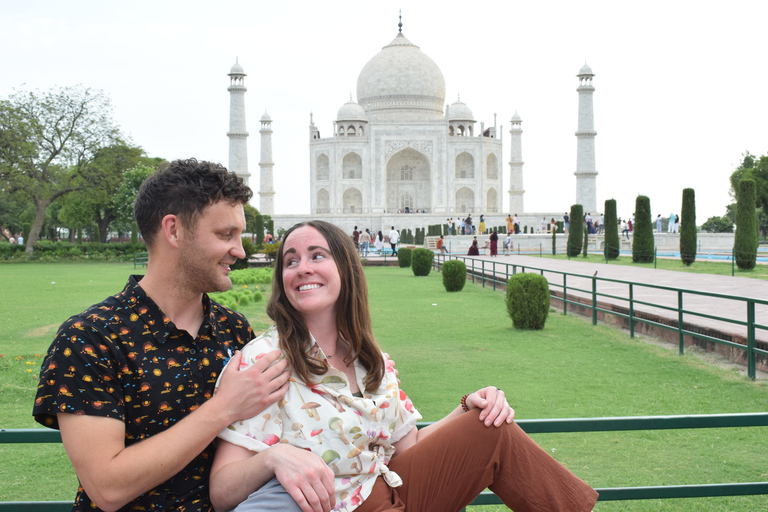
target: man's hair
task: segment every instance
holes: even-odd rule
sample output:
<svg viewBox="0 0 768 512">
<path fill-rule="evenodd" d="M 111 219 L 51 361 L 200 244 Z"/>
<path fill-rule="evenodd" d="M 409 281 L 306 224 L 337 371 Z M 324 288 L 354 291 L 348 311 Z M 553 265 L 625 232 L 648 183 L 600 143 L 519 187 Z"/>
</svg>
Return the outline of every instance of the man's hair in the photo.
<svg viewBox="0 0 768 512">
<path fill-rule="evenodd" d="M 282 277 L 284 267 L 283 250 L 292 233 L 297 229 L 308 226 L 313 227 L 326 239 L 331 256 L 336 264 L 340 279 L 340 290 L 336 305 L 336 326 L 342 339 L 348 345 L 344 360 L 348 364 L 358 359 L 367 372 L 364 382 L 367 392 L 373 392 L 378 388 L 383 378 L 385 366 L 382 354 L 373 337 L 368 301 L 367 285 L 362 265 L 356 249 L 349 236 L 341 228 L 324 221 L 314 220 L 295 225 L 286 232 L 277 256 L 270 299 L 267 308 L 267 313 L 277 326 L 280 348 L 287 358 L 292 369 L 305 382 L 310 383 L 313 375 L 324 375 L 329 369 L 327 362 L 307 357 L 311 341 L 309 330 L 301 315 L 291 304 L 286 294 Z"/>
<path fill-rule="evenodd" d="M 184 229 L 194 230 L 197 220 L 206 207 L 223 200 L 233 204 L 245 204 L 250 200 L 253 194 L 250 188 L 234 173 L 229 171 L 221 164 L 197 160 L 192 158 L 187 160 L 176 160 L 160 167 L 142 183 L 135 201 L 134 214 L 140 232 L 148 246 L 152 245 L 161 226 L 162 219 L 169 214 L 177 215 Z"/>
</svg>

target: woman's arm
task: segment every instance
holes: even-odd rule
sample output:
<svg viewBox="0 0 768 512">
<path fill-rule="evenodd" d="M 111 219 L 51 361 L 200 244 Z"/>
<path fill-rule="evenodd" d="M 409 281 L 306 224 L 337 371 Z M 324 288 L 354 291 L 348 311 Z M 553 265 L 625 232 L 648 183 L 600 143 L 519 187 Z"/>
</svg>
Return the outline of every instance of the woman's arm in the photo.
<svg viewBox="0 0 768 512">
<path fill-rule="evenodd" d="M 328 512 L 335 506 L 334 481 L 334 474 L 321 458 L 311 452 L 282 443 L 276 445 L 259 453 L 254 453 L 247 449 L 219 439 L 210 479 L 210 498 L 216 511 L 225 511 L 233 509 L 253 492 L 275 476 L 304 512 Z"/>
<path fill-rule="evenodd" d="M 511 423 L 514 419 L 514 410 L 508 404 L 503 391 L 493 387 L 487 387 L 468 395 L 465 402 L 469 409 L 482 409 L 479 416 L 479 420 L 484 422 L 486 427 L 494 426 L 498 427 L 505 423 Z M 398 441 L 394 443 L 396 449 L 395 456 L 403 452 L 441 427 L 441 426 L 465 412 L 460 404 L 444 418 L 422 429 L 418 429 L 414 426 L 411 431 Z"/>
</svg>

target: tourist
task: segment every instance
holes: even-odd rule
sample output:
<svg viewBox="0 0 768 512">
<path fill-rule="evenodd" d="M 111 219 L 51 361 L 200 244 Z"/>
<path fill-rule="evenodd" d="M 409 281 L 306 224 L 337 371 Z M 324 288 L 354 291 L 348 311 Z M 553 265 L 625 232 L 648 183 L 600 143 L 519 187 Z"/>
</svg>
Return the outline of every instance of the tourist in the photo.
<svg viewBox="0 0 768 512">
<path fill-rule="evenodd" d="M 478 244 L 477 237 L 475 236 L 471 245 L 468 251 L 467 255 L 472 256 L 478 256 L 479 254 L 479 248 Z"/>
<path fill-rule="evenodd" d="M 444 245 L 444 239 L 443 235 L 440 235 L 436 242 L 436 248 L 439 249 L 441 254 L 445 254 L 446 253 L 446 249 Z"/>
<path fill-rule="evenodd" d="M 674 228 L 676 215 L 672 212 L 669 217 L 668 226 L 668 234 L 670 234 L 674 232 Z"/>
<path fill-rule="evenodd" d="M 505 255 L 506 255 L 510 254 L 508 253 L 513 250 L 513 243 L 512 239 L 511 234 L 508 233 L 506 239 L 505 237 L 504 245 Z"/>
<path fill-rule="evenodd" d="M 481 214 L 479 222 L 479 226 L 478 229 L 480 234 L 485 234 L 486 227 L 485 224 L 484 215 Z"/>
<path fill-rule="evenodd" d="M 47 427 L 60 429 L 63 443 L 81 486 L 76 495 L 73 509 L 210 511 L 209 480 L 216 435 L 229 424 L 258 414 L 283 397 L 288 388 L 287 361 L 278 360 L 279 352 L 272 352 L 247 369 L 242 369 L 240 348 L 254 336 L 248 321 L 241 315 L 211 300 L 206 293 L 225 291 L 231 287 L 230 266 L 245 254 L 240 240 L 245 226 L 244 206 L 253 194 L 238 175 L 217 164 L 189 159 L 168 164 L 143 181 L 135 201 L 135 217 L 150 254 L 145 276 L 131 276 L 124 290 L 63 323 L 43 361 L 33 413 L 36 421 Z M 276 510 L 300 510 L 275 479 L 259 490 L 261 500 Z M 228 357 L 233 363 L 221 373 Z M 214 396 L 214 382 L 221 377 Z"/>
<path fill-rule="evenodd" d="M 547 222 L 545 217 L 542 217 L 542 221 L 540 223 L 540 232 L 542 233 L 546 233 L 547 231 L 548 222 Z"/>
<path fill-rule="evenodd" d="M 397 251 L 397 245 L 399 241 L 399 233 L 395 230 L 394 226 L 391 226 L 391 230 L 389 234 L 389 241 L 393 255 L 393 256 L 397 256 L 398 252 Z"/>
<path fill-rule="evenodd" d="M 550 232 L 552 233 L 556 233 L 557 229 L 557 225 L 555 219 L 553 218 L 551 218 L 550 225 Z"/>
<path fill-rule="evenodd" d="M 383 236 L 382 231 L 379 230 L 375 238 L 375 244 L 374 244 L 379 256 L 381 256 L 383 248 Z"/>
<path fill-rule="evenodd" d="M 569 228 L 569 222 L 570 218 L 568 212 L 565 212 L 563 218 L 564 233 L 566 233 L 567 235 Z"/>
<path fill-rule="evenodd" d="M 508 216 L 506 220 L 507 233 L 513 233 L 514 231 L 514 220 L 511 216 L 511 214 L 508 214 Z"/>
<path fill-rule="evenodd" d="M 516 213 L 514 216 L 513 224 L 514 222 L 514 232 L 515 234 L 519 234 L 521 230 L 520 227 L 520 221 Z"/>
<path fill-rule="evenodd" d="M 593 509 L 598 493 L 554 459 L 518 427 L 503 392 L 492 386 L 456 398 L 457 407 L 439 422 L 419 430 L 416 425 L 422 418 L 389 369 L 372 333 L 365 273 L 348 237 L 337 227 L 319 220 L 291 227 L 279 252 L 272 295 L 267 310 L 276 325 L 246 347 L 243 359 L 247 365 L 278 348 L 291 364 L 292 384 L 283 401 L 249 420 L 236 422 L 221 431 L 211 479 L 211 501 L 218 510 L 265 510 L 252 494 L 274 473 L 305 511 L 333 510 L 366 512 L 422 510 L 459 511 L 487 486 L 514 510 L 586 512 Z M 302 291 L 303 284 L 319 285 Z M 280 466 L 270 461 L 292 461 Z"/>
<path fill-rule="evenodd" d="M 490 254 L 493 258 L 493 256 L 498 256 L 498 251 L 497 246 L 499 237 L 496 229 L 494 229 L 489 238 L 490 240 Z"/>
<path fill-rule="evenodd" d="M 365 229 L 365 231 L 360 234 L 360 242 L 361 248 L 360 246 L 361 253 L 363 257 L 368 257 L 369 246 L 371 239 L 370 233 L 369 229 Z"/>
<path fill-rule="evenodd" d="M 360 248 L 359 241 L 360 237 L 360 233 L 357 226 L 355 226 L 352 234 L 352 238 L 355 246 L 358 251 Z"/>
<path fill-rule="evenodd" d="M 656 231 L 657 233 L 661 233 L 662 229 L 662 218 L 660 214 L 657 215 L 656 224 Z"/>
<path fill-rule="evenodd" d="M 626 235 L 628 241 L 630 239 L 629 234 L 629 230 L 628 223 L 625 221 L 620 221 L 622 230 L 621 228 L 622 235 Z"/>
</svg>

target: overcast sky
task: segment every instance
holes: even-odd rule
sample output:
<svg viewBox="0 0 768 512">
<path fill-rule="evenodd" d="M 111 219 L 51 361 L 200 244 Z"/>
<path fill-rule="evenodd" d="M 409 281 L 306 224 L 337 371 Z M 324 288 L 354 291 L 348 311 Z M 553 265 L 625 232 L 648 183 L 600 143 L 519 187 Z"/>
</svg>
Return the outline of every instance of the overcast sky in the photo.
<svg viewBox="0 0 768 512">
<path fill-rule="evenodd" d="M 438 64 L 446 80 L 446 103 L 453 103 L 460 94 L 478 121 L 503 126 L 504 210 L 508 205 L 509 120 L 516 110 L 522 118 L 525 202 L 526 212 L 560 212 L 575 202 L 575 187 L 578 71 L 586 60 L 593 71 L 598 206 L 611 197 L 617 199 L 619 216 L 631 214 L 637 194 L 650 196 L 653 215 L 679 213 L 683 187 L 696 189 L 697 224 L 714 215 L 722 215 L 730 199 L 728 178 L 746 150 L 758 155 L 768 153 L 768 54 L 762 23 L 768 16 L 767 1 L 502 1 L 490 2 L 412 1 L 408 2 L 230 1 L 0 1 L 0 97 L 7 97 L 14 88 L 39 89 L 78 84 L 106 91 L 113 102 L 115 119 L 127 135 L 150 155 L 170 159 L 191 157 L 228 163 L 229 71 L 237 57 L 245 70 L 251 185 L 257 189 L 260 150 L 259 119 L 266 109 L 272 118 L 276 214 L 309 213 L 309 112 L 324 138 L 331 135 L 338 108 L 356 93 L 357 76 L 364 65 L 397 35 L 398 9 L 403 9 L 403 34 Z"/>
</svg>

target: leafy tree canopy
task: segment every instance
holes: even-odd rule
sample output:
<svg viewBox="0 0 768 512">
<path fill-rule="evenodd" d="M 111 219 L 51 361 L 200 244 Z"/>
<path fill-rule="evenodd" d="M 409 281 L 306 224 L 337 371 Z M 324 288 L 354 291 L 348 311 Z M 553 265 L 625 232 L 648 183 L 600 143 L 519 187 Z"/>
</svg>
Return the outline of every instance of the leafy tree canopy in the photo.
<svg viewBox="0 0 768 512">
<path fill-rule="evenodd" d="M 0 101 L 0 182 L 7 186 L 10 192 L 19 192 L 31 199 L 35 207 L 35 217 L 26 242 L 26 251 L 31 252 L 44 222 L 47 207 L 58 198 L 77 190 L 82 190 L 88 182 L 88 167 L 100 150 L 115 144 L 119 136 L 118 128 L 113 119 L 110 101 L 104 92 L 80 86 L 68 87 L 56 87 L 46 92 L 34 91 L 15 91 L 8 99 Z"/>
</svg>

